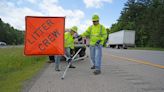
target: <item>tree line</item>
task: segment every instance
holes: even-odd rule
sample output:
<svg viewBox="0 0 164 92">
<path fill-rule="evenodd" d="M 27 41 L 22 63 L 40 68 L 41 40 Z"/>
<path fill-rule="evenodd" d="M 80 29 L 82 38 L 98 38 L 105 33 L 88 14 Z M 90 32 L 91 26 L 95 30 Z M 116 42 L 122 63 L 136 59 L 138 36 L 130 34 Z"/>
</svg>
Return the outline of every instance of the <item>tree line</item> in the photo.
<svg viewBox="0 0 164 92">
<path fill-rule="evenodd" d="M 24 31 L 13 28 L 10 24 L 6 23 L 4 23 L 1 19 L 0 17 L 0 42 L 4 42 L 8 44 L 9 45 L 17 45 L 25 43 L 24 42 Z"/>
<path fill-rule="evenodd" d="M 122 11 L 121 10 L 121 15 L 117 21 L 118 21 L 117 23 L 113 24 L 112 25 L 111 30 L 110 28 L 110 33 L 116 32 L 122 30 L 135 30 L 136 32 L 136 41 L 135 41 L 137 46 L 142 47 L 159 47 L 163 48 L 164 46 L 164 0 L 128 0 L 125 4 L 125 5 Z"/>
</svg>

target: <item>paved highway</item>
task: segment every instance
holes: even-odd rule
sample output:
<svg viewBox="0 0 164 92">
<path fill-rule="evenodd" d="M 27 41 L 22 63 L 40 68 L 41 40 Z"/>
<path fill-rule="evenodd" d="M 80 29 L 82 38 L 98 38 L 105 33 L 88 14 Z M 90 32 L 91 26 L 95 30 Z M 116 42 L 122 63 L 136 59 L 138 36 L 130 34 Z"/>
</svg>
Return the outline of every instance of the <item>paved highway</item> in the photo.
<svg viewBox="0 0 164 92">
<path fill-rule="evenodd" d="M 66 64 L 65 62 L 62 62 L 61 67 L 61 72 L 56 72 L 54 66 L 54 64 L 49 64 L 44 70 L 38 77 L 35 77 L 35 81 L 29 82 L 30 85 L 26 85 L 24 89 L 23 88 L 23 92 L 164 92 L 164 52 L 159 51 L 155 51 L 133 50 L 121 50 L 105 48 L 104 47 L 103 52 L 102 74 L 100 75 L 93 75 L 93 70 L 90 69 L 90 65 L 89 58 L 88 58 L 84 60 L 75 62 L 74 65 L 76 65 L 76 69 L 69 69 L 64 80 L 61 80 L 62 73 L 63 73 L 65 68 Z"/>
</svg>

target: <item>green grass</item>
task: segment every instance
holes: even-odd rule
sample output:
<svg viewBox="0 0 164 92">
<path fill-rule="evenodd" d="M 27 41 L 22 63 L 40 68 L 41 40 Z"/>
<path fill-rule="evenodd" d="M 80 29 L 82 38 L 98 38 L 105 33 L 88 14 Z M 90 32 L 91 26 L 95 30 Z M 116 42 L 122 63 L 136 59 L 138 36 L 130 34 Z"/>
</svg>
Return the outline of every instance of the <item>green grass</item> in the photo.
<svg viewBox="0 0 164 92">
<path fill-rule="evenodd" d="M 164 51 L 164 48 L 158 48 L 146 47 L 138 47 L 134 48 L 129 48 L 127 49 L 138 50 L 151 50 L 160 51 Z"/>
<path fill-rule="evenodd" d="M 18 48 L 15 47 L 11 48 L 0 48 L 0 92 L 20 92 L 23 85 L 24 81 L 31 78 L 37 71 L 43 67 L 45 63 L 46 57 L 42 57 L 40 56 L 36 57 L 32 56 L 28 56 L 28 57 L 23 55 L 23 48 Z"/>
</svg>

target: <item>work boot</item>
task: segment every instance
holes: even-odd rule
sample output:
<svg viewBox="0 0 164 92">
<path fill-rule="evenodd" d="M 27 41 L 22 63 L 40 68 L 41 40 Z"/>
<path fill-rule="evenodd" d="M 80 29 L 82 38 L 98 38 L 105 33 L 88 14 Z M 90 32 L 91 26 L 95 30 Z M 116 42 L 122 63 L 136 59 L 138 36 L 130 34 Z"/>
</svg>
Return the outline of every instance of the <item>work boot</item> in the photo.
<svg viewBox="0 0 164 92">
<path fill-rule="evenodd" d="M 69 68 L 77 68 L 75 66 L 71 65 L 70 64 Z"/>
<path fill-rule="evenodd" d="M 56 69 L 54 70 L 59 72 L 60 70 L 61 69 Z"/>
<path fill-rule="evenodd" d="M 91 69 L 95 69 L 95 66 L 92 66 Z"/>
<path fill-rule="evenodd" d="M 49 60 L 49 61 L 46 62 L 48 63 L 54 63 L 54 61 L 53 60 Z"/>
<path fill-rule="evenodd" d="M 101 71 L 100 70 L 96 70 L 93 72 L 94 74 L 95 75 L 101 74 Z"/>
</svg>

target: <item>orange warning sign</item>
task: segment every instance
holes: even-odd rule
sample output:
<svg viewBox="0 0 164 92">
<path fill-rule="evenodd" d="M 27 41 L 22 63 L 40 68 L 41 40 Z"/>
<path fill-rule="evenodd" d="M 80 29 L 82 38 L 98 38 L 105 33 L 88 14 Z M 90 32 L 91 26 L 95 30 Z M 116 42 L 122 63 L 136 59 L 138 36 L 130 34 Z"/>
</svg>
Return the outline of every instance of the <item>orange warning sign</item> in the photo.
<svg viewBox="0 0 164 92">
<path fill-rule="evenodd" d="M 25 46 L 24 53 L 26 55 L 63 55 L 64 53 L 64 39 L 65 21 L 65 17 L 42 17 L 30 16 L 26 16 L 25 20 L 26 22 L 25 42 Z"/>
</svg>

